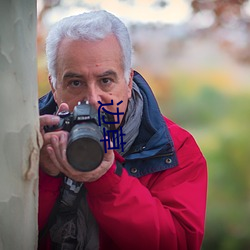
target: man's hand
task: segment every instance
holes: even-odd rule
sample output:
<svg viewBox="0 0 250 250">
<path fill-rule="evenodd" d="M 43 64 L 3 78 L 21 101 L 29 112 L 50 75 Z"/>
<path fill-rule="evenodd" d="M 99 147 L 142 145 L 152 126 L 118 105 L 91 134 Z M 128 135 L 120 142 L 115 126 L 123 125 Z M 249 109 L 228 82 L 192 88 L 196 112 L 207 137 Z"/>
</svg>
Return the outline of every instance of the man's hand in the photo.
<svg viewBox="0 0 250 250">
<path fill-rule="evenodd" d="M 43 171 L 49 175 L 53 176 L 57 176 L 60 172 L 60 171 L 55 165 L 51 159 L 50 154 L 51 151 L 53 151 L 52 142 L 55 138 L 63 143 L 68 143 L 64 141 L 66 136 L 67 139 L 68 134 L 68 132 L 64 131 L 57 131 L 46 133 L 45 134 L 44 128 L 45 126 L 49 126 L 58 125 L 60 119 L 58 116 L 52 115 L 42 115 L 44 116 L 40 116 L 40 129 L 43 139 L 43 146 L 40 151 L 40 158 L 39 165 L 43 170 Z M 67 104 L 64 103 L 59 106 L 58 112 L 64 111 L 68 111 L 68 109 L 69 109 Z"/>
<path fill-rule="evenodd" d="M 111 150 L 107 150 L 107 153 L 105 153 L 104 158 L 100 165 L 95 169 L 91 171 L 86 172 L 82 172 L 74 169 L 68 162 L 66 157 L 66 153 L 67 137 L 63 135 L 59 138 L 58 137 L 53 135 L 51 141 L 51 146 L 52 146 L 49 150 L 50 158 L 56 168 L 61 172 L 70 178 L 76 181 L 81 182 L 91 182 L 95 181 L 105 174 L 110 168 L 112 165 L 114 161 L 114 152 Z"/>
<path fill-rule="evenodd" d="M 43 131 L 44 126 L 48 126 L 57 125 L 59 122 L 59 117 L 51 115 L 45 115 L 40 117 L 40 125 L 44 141 L 43 147 L 40 152 L 40 166 L 43 170 L 43 171 L 52 176 L 56 176 L 61 173 L 74 180 L 80 182 L 90 182 L 94 181 L 98 179 L 106 173 L 112 165 L 114 161 L 114 154 L 112 150 L 107 150 L 107 153 L 105 153 L 104 158 L 101 164 L 95 169 L 91 171 L 87 172 L 83 172 L 76 170 L 68 163 L 66 155 L 66 151 L 68 138 L 68 132 L 64 131 L 57 131 L 46 133 Z M 64 103 L 60 105 L 58 112 L 64 111 L 68 111 L 68 105 Z"/>
</svg>

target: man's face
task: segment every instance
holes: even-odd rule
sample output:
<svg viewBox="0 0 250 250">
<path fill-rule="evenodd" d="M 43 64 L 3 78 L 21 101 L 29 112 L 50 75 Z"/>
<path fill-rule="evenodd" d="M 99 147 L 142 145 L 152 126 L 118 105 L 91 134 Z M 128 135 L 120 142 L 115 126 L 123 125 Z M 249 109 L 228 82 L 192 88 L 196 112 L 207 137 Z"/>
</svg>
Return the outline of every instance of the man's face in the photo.
<svg viewBox="0 0 250 250">
<path fill-rule="evenodd" d="M 104 108 L 112 112 L 117 113 L 117 106 L 119 108 L 119 112 L 125 112 L 127 107 L 128 100 L 131 96 L 132 82 L 132 71 L 128 85 L 125 81 L 122 60 L 122 54 L 120 46 L 116 38 L 112 35 L 101 41 L 95 41 L 93 42 L 77 40 L 76 41 L 65 39 L 61 42 L 59 47 L 56 65 L 57 75 L 56 74 L 57 83 L 55 88 L 52 87 L 54 98 L 58 106 L 62 103 L 68 103 L 70 111 L 73 111 L 74 106 L 79 102 L 87 100 L 97 109 L 100 105 L 98 101 L 102 103 L 110 103 L 113 99 L 113 105 L 107 106 Z M 123 116 L 119 115 L 120 121 L 122 121 Z M 124 101 L 118 106 L 116 105 L 121 101 Z"/>
</svg>

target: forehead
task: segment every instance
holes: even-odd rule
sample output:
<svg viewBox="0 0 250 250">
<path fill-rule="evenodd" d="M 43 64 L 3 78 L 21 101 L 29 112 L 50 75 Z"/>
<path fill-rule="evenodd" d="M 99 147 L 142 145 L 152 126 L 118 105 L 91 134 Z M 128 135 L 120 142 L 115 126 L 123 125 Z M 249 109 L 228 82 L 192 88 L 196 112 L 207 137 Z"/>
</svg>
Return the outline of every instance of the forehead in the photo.
<svg viewBox="0 0 250 250">
<path fill-rule="evenodd" d="M 111 69 L 118 72 L 122 74 L 124 73 L 124 66 L 122 52 L 120 45 L 118 41 L 114 35 L 110 35 L 102 40 L 95 41 L 75 40 L 70 39 L 66 38 L 62 40 L 59 46 L 56 63 L 56 68 L 57 76 L 64 75 L 68 71 L 84 74 L 85 75 L 91 72 L 101 72 L 106 70 Z"/>
<path fill-rule="evenodd" d="M 80 40 L 74 40 L 67 38 L 65 38 L 60 42 L 58 50 L 58 58 L 67 56 L 68 57 L 86 57 L 89 59 L 93 59 L 105 57 L 110 57 L 114 58 L 116 57 L 120 59 L 122 58 L 122 52 L 121 47 L 117 39 L 114 35 L 108 35 L 108 36 L 101 40 L 92 41 Z"/>
</svg>

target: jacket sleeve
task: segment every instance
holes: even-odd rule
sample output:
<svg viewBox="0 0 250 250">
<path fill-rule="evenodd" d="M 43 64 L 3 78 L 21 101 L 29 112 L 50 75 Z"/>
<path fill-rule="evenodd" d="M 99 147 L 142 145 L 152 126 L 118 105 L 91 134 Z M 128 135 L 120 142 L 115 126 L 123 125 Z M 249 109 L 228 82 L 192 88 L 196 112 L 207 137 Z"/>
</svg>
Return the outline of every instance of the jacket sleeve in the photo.
<svg viewBox="0 0 250 250">
<path fill-rule="evenodd" d="M 191 135 L 176 125 L 172 124 L 170 129 L 174 142 L 179 164 L 174 168 L 142 177 L 139 179 L 129 176 L 124 168 L 121 176 L 115 174 L 115 163 L 112 167 L 105 175 L 95 182 L 85 184 L 88 191 L 88 201 L 91 209 L 99 224 L 101 232 L 105 232 L 105 239 L 102 244 L 106 245 L 108 249 L 113 249 L 107 246 L 114 245 L 115 249 L 160 250 L 168 249 L 173 250 L 178 249 L 183 250 L 187 249 L 194 250 L 200 249 L 204 232 L 204 226 L 206 202 L 207 182 L 207 175 L 206 162 L 195 141 Z"/>
</svg>

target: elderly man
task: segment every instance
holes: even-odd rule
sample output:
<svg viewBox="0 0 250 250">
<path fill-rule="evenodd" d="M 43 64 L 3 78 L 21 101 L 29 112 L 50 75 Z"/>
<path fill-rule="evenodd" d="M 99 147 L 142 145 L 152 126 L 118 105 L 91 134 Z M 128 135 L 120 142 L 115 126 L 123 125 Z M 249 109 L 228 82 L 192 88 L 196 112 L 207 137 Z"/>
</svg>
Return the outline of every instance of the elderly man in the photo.
<svg viewBox="0 0 250 250">
<path fill-rule="evenodd" d="M 51 92 L 39 99 L 41 132 L 45 141 L 40 153 L 39 208 L 39 249 L 118 249 L 133 250 L 200 249 L 203 237 L 206 205 L 207 177 L 206 162 L 193 137 L 187 132 L 161 114 L 158 105 L 150 88 L 142 76 L 131 68 L 131 44 L 128 32 L 124 24 L 115 16 L 105 11 L 96 11 L 66 18 L 58 22 L 51 30 L 48 36 L 46 47 Z M 105 105 L 106 110 L 112 114 L 116 114 L 119 108 L 119 118 L 114 115 L 116 131 L 122 128 L 123 144 L 118 147 L 107 147 L 108 140 L 101 140 L 107 150 L 100 164 L 91 171 L 80 171 L 70 164 L 66 155 L 69 132 L 63 129 L 46 132 L 44 128 L 59 124 L 60 118 L 56 115 L 60 112 L 72 112 L 77 103 L 86 101 L 98 111 L 100 103 Z"/>
</svg>

